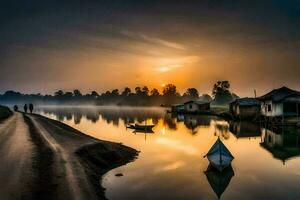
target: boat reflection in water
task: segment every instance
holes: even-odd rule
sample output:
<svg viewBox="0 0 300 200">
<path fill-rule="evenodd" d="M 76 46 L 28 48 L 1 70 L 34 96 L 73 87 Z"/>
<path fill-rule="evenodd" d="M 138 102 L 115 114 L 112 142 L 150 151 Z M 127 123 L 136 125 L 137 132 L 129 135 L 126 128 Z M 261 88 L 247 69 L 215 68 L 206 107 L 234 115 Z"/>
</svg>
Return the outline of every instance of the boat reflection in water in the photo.
<svg viewBox="0 0 300 200">
<path fill-rule="evenodd" d="M 147 138 L 147 134 L 152 134 L 155 132 L 151 129 L 146 129 L 142 130 L 138 129 L 136 129 L 132 132 L 135 134 L 137 134 L 141 133 L 145 135 L 145 141 Z"/>
<path fill-rule="evenodd" d="M 210 164 L 205 172 L 204 172 L 209 183 L 212 189 L 220 200 L 221 196 L 224 192 L 228 186 L 231 180 L 234 175 L 234 172 L 231 166 L 229 167 L 228 167 L 222 171 L 221 172 L 217 170 L 211 165 Z"/>
<path fill-rule="evenodd" d="M 126 128 L 133 129 L 133 130 L 146 131 L 151 131 L 155 125 L 144 125 L 134 124 L 130 124 L 126 126 Z"/>
<path fill-rule="evenodd" d="M 274 158 L 281 160 L 284 165 L 287 160 L 300 156 L 300 130 L 299 128 L 291 127 L 285 126 L 287 127 L 271 128 L 270 127 L 271 130 L 264 128 L 263 131 L 261 146 L 272 154 Z"/>
</svg>

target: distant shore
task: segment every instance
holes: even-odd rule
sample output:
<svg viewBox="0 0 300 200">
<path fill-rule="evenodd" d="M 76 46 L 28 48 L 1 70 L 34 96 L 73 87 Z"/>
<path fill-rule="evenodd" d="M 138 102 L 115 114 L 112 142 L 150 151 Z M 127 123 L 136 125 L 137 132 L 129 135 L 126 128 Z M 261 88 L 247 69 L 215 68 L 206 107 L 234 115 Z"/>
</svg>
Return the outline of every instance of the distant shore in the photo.
<svg viewBox="0 0 300 200">
<path fill-rule="evenodd" d="M 1 123 L 0 130 L 4 134 L 0 134 L 0 141 L 7 143 L 4 147 L 15 146 L 13 151 L 9 148 L 2 148 L 0 154 L 3 155 L 10 153 L 17 155 L 6 158 L 8 163 L 16 163 L 14 167 L 21 170 L 23 175 L 22 169 L 27 170 L 28 175 L 18 178 L 23 180 L 13 183 L 11 188 L 0 189 L 0 194 L 10 199 L 105 199 L 105 190 L 101 185 L 101 177 L 107 172 L 112 169 L 128 163 L 134 160 L 138 154 L 136 150 L 118 143 L 103 141 L 87 135 L 69 126 L 58 121 L 47 118 L 40 115 L 19 113 L 17 112 Z M 13 158 L 25 152 L 28 157 L 22 165 Z M 17 194 L 11 194 L 14 188 L 25 188 Z M 26 145 L 28 148 L 22 152 L 22 146 Z M 24 142 L 17 141 L 21 136 Z M 6 177 L 6 174 L 0 174 L 0 176 Z"/>
</svg>

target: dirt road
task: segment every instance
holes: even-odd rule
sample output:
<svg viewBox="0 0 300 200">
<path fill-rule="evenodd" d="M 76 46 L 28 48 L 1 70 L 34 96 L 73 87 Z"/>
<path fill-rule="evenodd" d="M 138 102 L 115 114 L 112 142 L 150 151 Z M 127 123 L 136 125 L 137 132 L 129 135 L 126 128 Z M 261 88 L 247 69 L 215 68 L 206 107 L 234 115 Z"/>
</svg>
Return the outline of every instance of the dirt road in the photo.
<svg viewBox="0 0 300 200">
<path fill-rule="evenodd" d="M 32 167 L 32 158 L 34 150 L 34 146 L 31 140 L 27 125 L 25 123 L 22 114 L 16 114 L 11 117 L 0 124 L 0 156 L 1 160 L 0 169 L 0 179 L 1 183 L 0 190 L 0 195 L 1 199 L 30 199 L 32 194 L 31 190 L 32 184 L 33 186 L 34 175 Z"/>
<path fill-rule="evenodd" d="M 87 199 L 104 199 L 104 191 L 100 184 L 100 179 L 103 174 L 114 167 L 120 166 L 134 159 L 137 153 L 134 149 L 119 144 L 98 140 L 88 136 L 60 122 L 37 115 L 33 115 L 18 113 L 14 113 L 14 115 L 0 124 L 0 156 L 1 160 L 0 173 L 0 197 L 4 199 Z"/>
</svg>

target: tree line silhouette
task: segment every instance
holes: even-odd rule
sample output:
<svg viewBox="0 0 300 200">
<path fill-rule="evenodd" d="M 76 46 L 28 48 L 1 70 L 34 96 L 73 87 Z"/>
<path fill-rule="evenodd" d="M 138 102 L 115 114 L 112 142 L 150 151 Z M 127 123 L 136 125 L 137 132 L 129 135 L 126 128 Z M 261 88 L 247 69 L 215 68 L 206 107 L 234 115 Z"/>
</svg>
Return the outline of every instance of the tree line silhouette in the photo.
<svg viewBox="0 0 300 200">
<path fill-rule="evenodd" d="M 212 96 L 205 94 L 200 95 L 199 91 L 195 88 L 189 88 L 181 95 L 178 91 L 176 86 L 172 84 L 168 84 L 164 87 L 162 92 L 160 93 L 158 89 L 154 88 L 151 91 L 147 86 L 139 87 L 135 87 L 133 91 L 130 87 L 126 87 L 121 91 L 114 89 L 100 94 L 94 90 L 91 93 L 83 94 L 77 89 L 72 92 L 68 91 L 58 90 L 53 95 L 45 94 L 47 95 L 37 94 L 24 94 L 14 91 L 6 91 L 4 94 L 0 95 L 0 104 L 23 104 L 29 102 L 35 104 L 58 105 L 108 105 L 131 106 L 168 106 L 192 100 L 196 100 L 215 103 L 216 104 L 226 104 L 238 96 L 230 92 L 230 83 L 227 81 L 218 81 L 214 86 L 212 92 Z"/>
</svg>

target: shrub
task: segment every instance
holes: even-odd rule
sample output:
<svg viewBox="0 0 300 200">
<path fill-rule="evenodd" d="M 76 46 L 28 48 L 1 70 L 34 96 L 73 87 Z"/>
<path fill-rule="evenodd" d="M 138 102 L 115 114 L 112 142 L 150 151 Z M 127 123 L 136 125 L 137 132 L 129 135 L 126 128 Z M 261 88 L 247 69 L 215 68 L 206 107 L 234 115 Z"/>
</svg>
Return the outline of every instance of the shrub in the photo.
<svg viewBox="0 0 300 200">
<path fill-rule="evenodd" d="M 5 119 L 12 115 L 13 113 L 12 112 L 8 107 L 4 106 L 0 106 L 0 120 Z"/>
</svg>

